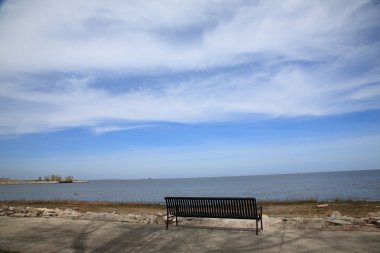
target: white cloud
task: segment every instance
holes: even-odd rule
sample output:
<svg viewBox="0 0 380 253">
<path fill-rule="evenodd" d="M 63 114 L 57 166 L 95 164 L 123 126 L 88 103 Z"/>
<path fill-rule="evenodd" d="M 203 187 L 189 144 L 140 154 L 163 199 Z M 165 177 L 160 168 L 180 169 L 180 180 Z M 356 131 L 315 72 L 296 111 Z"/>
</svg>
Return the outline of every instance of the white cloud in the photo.
<svg viewBox="0 0 380 253">
<path fill-rule="evenodd" d="M 380 81 L 379 68 L 380 42 L 373 32 L 379 29 L 380 9 L 370 1 L 330 1 L 326 2 L 284 1 L 193 1 L 187 2 L 161 1 L 102 1 L 6 1 L 0 8 L 0 135 L 12 135 L 50 131 L 67 128 L 88 126 L 98 133 L 121 130 L 122 126 L 104 127 L 106 120 L 134 122 L 137 126 L 144 122 L 164 121 L 188 123 L 237 119 L 243 115 L 296 116 L 311 115 L 316 116 L 336 114 L 380 108 L 380 103 L 377 98 Z M 134 74 L 142 78 L 144 74 L 163 73 L 168 76 L 179 76 L 185 72 L 195 73 L 165 81 L 158 79 L 144 86 L 116 93 L 110 91 L 109 86 L 116 85 L 108 80 L 100 87 L 93 85 L 102 79 L 102 72 Z M 62 73 L 60 77 L 49 77 L 52 73 Z"/>
<path fill-rule="evenodd" d="M 192 1 L 187 3 L 174 1 L 108 1 L 106 5 L 101 1 L 28 1 L 20 2 L 8 1 L 2 5 L 0 20 L 0 37 L 3 45 L 0 49 L 0 69 L 16 71 L 45 70 L 72 70 L 98 68 L 122 68 L 141 69 L 158 67 L 178 69 L 200 68 L 222 64 L 229 64 L 243 53 L 269 52 L 297 59 L 318 59 L 328 56 L 335 56 L 355 48 L 353 39 L 361 29 L 376 26 L 379 15 L 376 7 L 372 8 L 369 1 L 331 1 L 327 2 L 281 1 L 269 1 L 257 2 L 237 1 L 229 3 L 225 1 Z M 190 42 L 197 38 L 198 43 L 188 43 L 179 36 L 185 36 Z"/>
<path fill-rule="evenodd" d="M 363 99 L 380 97 L 380 86 L 375 86 L 371 87 L 366 87 L 361 89 L 356 92 L 354 92 L 351 96 L 351 98 L 355 100 L 359 100 Z"/>
<path fill-rule="evenodd" d="M 176 85 L 168 83 L 162 90 L 147 89 L 118 93 L 110 93 L 105 89 L 92 87 L 89 83 L 92 78 L 75 79 L 71 78 L 65 82 L 61 82 L 60 88 L 47 91 L 36 89 L 34 85 L 28 86 L 23 84 L 4 86 L 0 93 L 7 103 L 3 103 L 1 113 L 1 126 L 0 133 L 4 135 L 41 132 L 73 127 L 89 126 L 97 133 L 126 129 L 118 124 L 110 128 L 103 126 L 106 120 L 134 122 L 166 121 L 186 123 L 208 122 L 234 119 L 240 114 L 251 114 L 272 115 L 285 117 L 292 116 L 320 116 L 349 111 L 360 111 L 371 106 L 375 108 L 379 106 L 379 102 L 375 100 L 361 104 L 359 98 L 352 103 L 352 98 L 346 96 L 355 87 L 360 90 L 360 84 L 353 80 L 347 89 L 343 87 L 339 89 L 325 84 L 325 80 L 318 80 L 314 75 L 308 77 L 305 73 L 289 68 L 282 70 L 275 74 L 266 77 L 252 73 L 240 75 L 219 74 L 205 78 L 191 78 Z"/>
<path fill-rule="evenodd" d="M 112 132 L 124 131 L 128 130 L 132 130 L 136 129 L 153 127 L 153 125 L 135 125 L 133 126 L 124 127 L 118 126 L 105 126 L 93 127 L 92 130 L 97 134 L 102 134 Z"/>
</svg>

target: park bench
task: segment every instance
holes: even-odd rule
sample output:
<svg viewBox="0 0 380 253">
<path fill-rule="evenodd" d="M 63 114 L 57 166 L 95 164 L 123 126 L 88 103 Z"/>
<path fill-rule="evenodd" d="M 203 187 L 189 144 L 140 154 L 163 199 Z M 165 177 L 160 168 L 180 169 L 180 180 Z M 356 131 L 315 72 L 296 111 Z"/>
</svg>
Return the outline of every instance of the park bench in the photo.
<svg viewBox="0 0 380 253">
<path fill-rule="evenodd" d="M 260 220 L 261 226 L 261 230 L 263 230 L 262 217 L 262 207 L 257 207 L 256 200 L 255 198 L 238 198 L 216 197 L 165 197 L 167 210 L 166 225 L 166 229 L 168 229 L 169 221 L 169 217 L 174 217 L 175 215 L 176 226 L 178 226 L 178 222 L 177 217 L 189 217 L 212 218 L 244 219 L 249 219 L 256 220 L 256 234 L 258 234 L 258 223 Z"/>
</svg>

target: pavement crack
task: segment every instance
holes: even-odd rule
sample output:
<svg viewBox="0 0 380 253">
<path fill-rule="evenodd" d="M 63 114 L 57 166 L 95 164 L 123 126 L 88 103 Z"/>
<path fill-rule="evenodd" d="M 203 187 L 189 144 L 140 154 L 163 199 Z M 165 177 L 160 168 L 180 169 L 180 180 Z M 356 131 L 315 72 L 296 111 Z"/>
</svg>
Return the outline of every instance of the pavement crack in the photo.
<svg viewBox="0 0 380 253">
<path fill-rule="evenodd" d="M 284 236 L 286 231 L 285 229 L 282 233 L 281 238 L 281 242 L 279 250 L 279 253 L 281 253 L 282 248 L 284 241 Z"/>
</svg>

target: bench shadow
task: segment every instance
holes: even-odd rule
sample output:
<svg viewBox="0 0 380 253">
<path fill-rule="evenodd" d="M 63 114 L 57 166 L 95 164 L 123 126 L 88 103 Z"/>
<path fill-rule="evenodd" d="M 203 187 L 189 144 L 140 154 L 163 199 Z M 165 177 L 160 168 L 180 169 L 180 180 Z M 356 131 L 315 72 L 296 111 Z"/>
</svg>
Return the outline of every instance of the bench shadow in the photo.
<svg viewBox="0 0 380 253">
<path fill-rule="evenodd" d="M 256 228 L 235 227 L 223 226 L 217 226 L 205 225 L 201 225 L 193 224 L 195 225 L 189 224 L 179 224 L 178 226 L 170 226 L 169 224 L 168 230 L 170 230 L 171 228 L 179 228 L 177 229 L 185 228 L 204 229 L 209 229 L 217 231 L 227 231 L 246 232 L 251 232 L 256 233 Z M 259 235 L 262 230 L 259 227 Z"/>
</svg>

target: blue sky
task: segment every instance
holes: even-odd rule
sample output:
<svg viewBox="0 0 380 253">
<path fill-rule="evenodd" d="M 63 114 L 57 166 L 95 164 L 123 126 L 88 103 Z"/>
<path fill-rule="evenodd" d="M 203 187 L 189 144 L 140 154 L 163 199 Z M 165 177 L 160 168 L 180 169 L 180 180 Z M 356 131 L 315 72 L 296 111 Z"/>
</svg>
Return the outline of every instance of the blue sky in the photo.
<svg viewBox="0 0 380 253">
<path fill-rule="evenodd" d="M 29 178 L 54 174 L 89 179 L 112 178 L 161 178 L 245 175 L 345 170 L 380 169 L 380 12 L 380 1 L 349 1 L 106 1 L 1 1 L 0 9 L 0 177 Z"/>
</svg>

